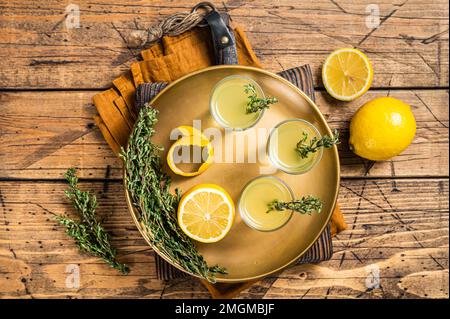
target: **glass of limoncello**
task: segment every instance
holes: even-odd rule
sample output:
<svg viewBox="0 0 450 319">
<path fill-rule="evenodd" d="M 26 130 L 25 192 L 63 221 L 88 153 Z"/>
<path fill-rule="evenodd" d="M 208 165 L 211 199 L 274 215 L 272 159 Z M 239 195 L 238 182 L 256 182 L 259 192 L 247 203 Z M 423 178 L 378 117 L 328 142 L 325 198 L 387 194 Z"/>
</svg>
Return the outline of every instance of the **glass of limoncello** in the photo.
<svg viewBox="0 0 450 319">
<path fill-rule="evenodd" d="M 251 228 L 261 231 L 273 231 L 278 229 L 285 225 L 290 219 L 293 213 L 292 211 L 272 211 L 268 212 L 268 205 L 275 200 L 278 200 L 287 202 L 292 201 L 294 197 L 292 191 L 286 183 L 277 177 L 273 176 L 259 176 L 247 183 L 242 192 L 238 202 L 238 208 L 242 219 Z"/>
<path fill-rule="evenodd" d="M 253 80 L 247 77 L 238 75 L 233 75 L 224 78 L 216 84 L 212 91 L 210 101 L 210 111 L 213 117 L 222 127 L 237 130 L 245 130 L 255 125 L 261 118 L 265 110 L 247 114 L 246 111 L 247 104 L 249 100 L 248 95 L 245 91 L 245 86 L 249 84 L 253 84 L 256 90 L 258 98 L 264 98 L 264 94 L 260 86 Z"/>
<path fill-rule="evenodd" d="M 316 152 L 308 154 L 307 158 L 302 158 L 296 149 L 298 142 L 304 138 L 304 133 L 308 134 L 305 144 L 309 144 L 311 140 L 315 137 L 318 139 L 322 138 L 316 127 L 307 121 L 302 119 L 290 119 L 281 122 L 274 127 L 269 136 L 267 146 L 268 157 L 275 167 L 289 174 L 302 174 L 307 172 L 313 168 L 318 163 L 322 157 L 323 149 L 319 148 Z"/>
</svg>

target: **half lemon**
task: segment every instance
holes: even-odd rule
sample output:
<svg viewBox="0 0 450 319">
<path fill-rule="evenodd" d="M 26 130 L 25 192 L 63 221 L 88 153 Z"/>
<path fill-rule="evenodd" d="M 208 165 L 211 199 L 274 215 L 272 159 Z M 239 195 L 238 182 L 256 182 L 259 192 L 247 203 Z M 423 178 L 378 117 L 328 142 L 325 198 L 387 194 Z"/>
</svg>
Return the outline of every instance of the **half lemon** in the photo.
<svg viewBox="0 0 450 319">
<path fill-rule="evenodd" d="M 366 55 L 357 49 L 349 48 L 343 48 L 334 51 L 329 55 L 324 63 L 322 70 L 322 77 L 323 83 L 328 93 L 333 97 L 342 101 L 352 101 L 367 92 L 371 85 L 373 80 L 373 70 L 371 62 Z"/>
<path fill-rule="evenodd" d="M 220 186 L 213 184 L 199 184 L 187 191 L 181 198 L 178 208 L 178 223 L 183 232 L 191 238 L 200 242 L 207 243 L 217 242 L 224 238 L 231 228 L 234 221 L 235 213 L 235 209 L 234 204 L 229 194 Z"/>
</svg>

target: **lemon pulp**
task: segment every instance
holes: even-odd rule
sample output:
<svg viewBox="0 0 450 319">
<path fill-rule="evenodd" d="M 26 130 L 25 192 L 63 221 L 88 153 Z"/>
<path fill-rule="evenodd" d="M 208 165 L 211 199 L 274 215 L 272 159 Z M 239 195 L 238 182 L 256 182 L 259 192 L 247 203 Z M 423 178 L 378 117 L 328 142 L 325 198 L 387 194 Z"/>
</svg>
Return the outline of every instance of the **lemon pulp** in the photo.
<svg viewBox="0 0 450 319">
<path fill-rule="evenodd" d="M 230 196 L 224 189 L 217 185 L 211 184 L 200 184 L 192 188 L 181 198 L 178 209 L 178 222 L 180 227 L 186 235 L 198 241 L 206 243 L 216 242 L 224 238 L 231 228 L 234 220 L 234 205 Z"/>
<path fill-rule="evenodd" d="M 371 86 L 373 78 L 373 69 L 370 61 L 365 54 L 358 50 L 350 48 L 343 48 L 332 52 L 327 58 L 323 66 L 322 73 L 322 77 L 325 88 L 330 95 L 339 100 L 346 101 L 351 101 L 364 94 Z"/>
</svg>

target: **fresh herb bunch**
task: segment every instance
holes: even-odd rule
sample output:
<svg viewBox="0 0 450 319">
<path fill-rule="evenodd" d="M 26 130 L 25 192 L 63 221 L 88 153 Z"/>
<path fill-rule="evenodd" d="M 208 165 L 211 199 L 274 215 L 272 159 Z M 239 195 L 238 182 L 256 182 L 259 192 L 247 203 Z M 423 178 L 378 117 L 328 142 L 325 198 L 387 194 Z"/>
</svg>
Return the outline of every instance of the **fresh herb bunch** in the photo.
<svg viewBox="0 0 450 319">
<path fill-rule="evenodd" d="M 263 98 L 259 98 L 257 95 L 256 89 L 254 85 L 252 84 L 246 84 L 244 87 L 244 92 L 249 95 L 248 96 L 249 101 L 248 101 L 246 109 L 246 113 L 248 114 L 257 112 L 261 110 L 269 108 L 271 104 L 274 104 L 278 102 L 278 99 L 274 97 Z"/>
<path fill-rule="evenodd" d="M 155 132 L 154 126 L 157 121 L 158 111 L 147 104 L 141 110 L 129 140 L 127 149 L 120 152 L 124 161 L 125 169 L 125 183 L 131 197 L 133 205 L 140 215 L 140 221 L 152 245 L 158 250 L 188 272 L 199 276 L 211 282 L 215 282 L 216 273 L 226 274 L 226 270 L 222 267 L 216 266 L 209 267 L 204 259 L 198 252 L 192 240 L 184 234 L 178 225 L 176 213 L 181 194 L 177 189 L 173 195 L 170 191 L 171 178 L 162 170 L 162 164 L 160 155 L 162 148 L 152 143 L 151 139 Z"/>
<path fill-rule="evenodd" d="M 289 202 L 285 202 L 277 200 L 275 200 L 268 204 L 268 209 L 267 213 L 275 210 L 278 211 L 291 210 L 302 214 L 306 214 L 311 215 L 312 212 L 320 213 L 322 209 L 323 205 L 321 200 L 310 195 L 309 196 L 303 197 L 299 200 L 294 200 Z"/>
<path fill-rule="evenodd" d="M 307 158 L 309 153 L 315 153 L 320 147 L 329 148 L 340 143 L 339 136 L 339 132 L 336 130 L 334 130 L 332 136 L 325 135 L 320 139 L 313 137 L 310 141 L 308 145 L 307 141 L 308 135 L 306 132 L 303 132 L 303 136 L 301 140 L 296 144 L 296 150 L 301 157 L 302 158 Z"/>
<path fill-rule="evenodd" d="M 81 191 L 78 187 L 78 178 L 76 177 L 74 168 L 71 168 L 64 174 L 69 184 L 69 188 L 65 192 L 67 197 L 78 212 L 80 219 L 76 221 L 67 217 L 57 215 L 54 217 L 58 222 L 66 227 L 66 231 L 69 236 L 74 238 L 80 250 L 101 258 L 112 267 L 124 274 L 128 274 L 129 268 L 116 260 L 116 250 L 110 245 L 110 237 L 97 219 L 95 211 L 97 206 L 96 196 L 86 191 Z"/>
</svg>

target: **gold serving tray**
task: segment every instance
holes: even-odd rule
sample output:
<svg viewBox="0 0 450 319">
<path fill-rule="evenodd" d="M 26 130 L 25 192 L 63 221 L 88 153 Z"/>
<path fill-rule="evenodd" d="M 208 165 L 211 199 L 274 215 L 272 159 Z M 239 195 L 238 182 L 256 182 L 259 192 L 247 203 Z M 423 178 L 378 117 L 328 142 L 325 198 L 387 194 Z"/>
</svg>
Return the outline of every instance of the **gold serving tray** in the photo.
<svg viewBox="0 0 450 319">
<path fill-rule="evenodd" d="M 307 251 L 320 235 L 329 221 L 337 199 L 340 178 L 338 148 L 324 149 L 322 160 L 310 171 L 303 175 L 290 175 L 280 171 L 271 174 L 279 177 L 291 187 L 296 197 L 309 194 L 316 196 L 322 199 L 324 205 L 321 213 L 308 216 L 295 213 L 287 225 L 273 232 L 259 232 L 249 227 L 242 221 L 237 208 L 235 222 L 227 236 L 218 243 L 208 244 L 196 243 L 199 251 L 210 265 L 218 264 L 227 268 L 228 275 L 217 275 L 217 282 L 242 282 L 267 276 L 293 263 Z M 261 86 L 267 96 L 276 96 L 279 102 L 266 111 L 261 120 L 254 128 L 271 128 L 281 121 L 291 118 L 302 118 L 314 124 L 322 134 L 331 134 L 331 130 L 314 102 L 304 93 L 288 81 L 272 73 L 256 68 L 240 66 L 215 66 L 192 73 L 172 83 L 150 102 L 160 113 L 153 142 L 164 147 L 167 152 L 173 141 L 169 140 L 170 131 L 181 125 L 193 125 L 193 120 L 201 120 L 202 128 L 219 127 L 210 114 L 209 107 L 210 94 L 213 87 L 218 81 L 227 76 L 237 74 L 252 78 Z M 234 200 L 236 207 L 241 190 L 249 180 L 261 174 L 259 163 L 215 163 L 201 175 L 194 177 L 182 177 L 172 174 L 168 166 L 163 167 L 172 177 L 172 188 L 178 188 L 184 191 L 199 183 L 215 183 L 226 189 Z M 131 214 L 141 234 L 150 243 L 138 219 L 138 215 L 131 205 L 129 194 L 126 189 L 126 197 Z M 156 250 L 164 259 L 173 264 L 168 257 Z M 161 158 L 166 159 L 166 151 Z"/>
</svg>

